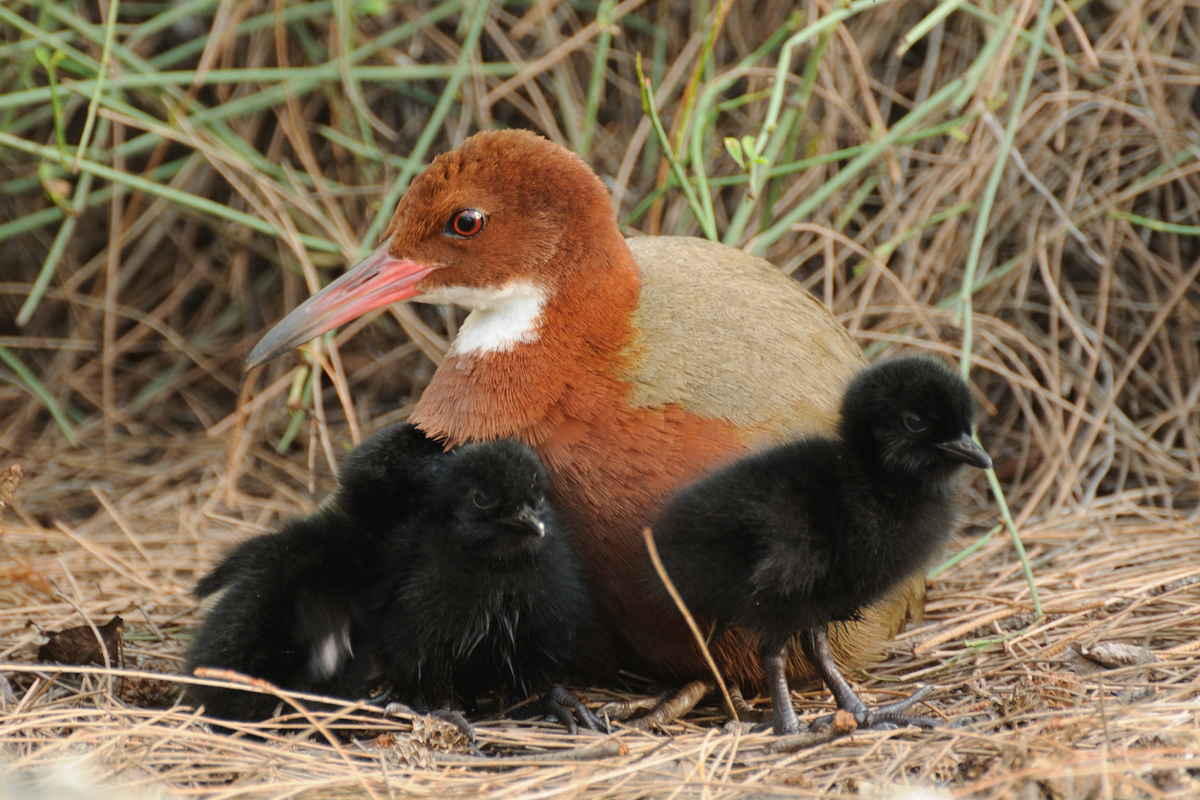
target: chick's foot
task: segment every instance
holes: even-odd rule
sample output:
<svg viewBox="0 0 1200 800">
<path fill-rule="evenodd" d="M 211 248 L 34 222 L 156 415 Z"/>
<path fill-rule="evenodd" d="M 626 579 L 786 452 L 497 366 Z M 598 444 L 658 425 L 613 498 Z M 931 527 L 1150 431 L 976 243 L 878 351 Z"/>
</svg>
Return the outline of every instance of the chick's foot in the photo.
<svg viewBox="0 0 1200 800">
<path fill-rule="evenodd" d="M 578 734 L 579 724 L 592 731 L 604 731 L 607 727 L 576 695 L 556 684 L 540 701 L 541 712 L 548 717 L 552 716 L 565 726 L 570 734 Z"/>
</svg>

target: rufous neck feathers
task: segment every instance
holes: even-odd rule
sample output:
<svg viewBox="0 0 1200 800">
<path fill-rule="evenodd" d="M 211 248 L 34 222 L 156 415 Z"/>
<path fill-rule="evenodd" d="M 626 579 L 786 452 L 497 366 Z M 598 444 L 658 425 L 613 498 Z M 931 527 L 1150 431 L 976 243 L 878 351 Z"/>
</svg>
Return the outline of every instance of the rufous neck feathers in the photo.
<svg viewBox="0 0 1200 800">
<path fill-rule="evenodd" d="M 484 296 L 453 290 L 427 293 L 422 299 L 457 302 L 473 309 L 443 363 L 424 392 L 411 419 L 429 433 L 454 445 L 473 440 L 514 436 L 536 444 L 554 428 L 557 407 L 567 395 L 603 384 L 605 393 L 627 394 L 627 387 L 618 379 L 624 352 L 633 338 L 632 319 L 641 289 L 637 266 L 614 225 L 609 242 L 598 242 L 559 254 L 563 258 L 587 258 L 561 272 L 568 277 L 551 289 L 532 282 L 514 284 Z"/>
</svg>

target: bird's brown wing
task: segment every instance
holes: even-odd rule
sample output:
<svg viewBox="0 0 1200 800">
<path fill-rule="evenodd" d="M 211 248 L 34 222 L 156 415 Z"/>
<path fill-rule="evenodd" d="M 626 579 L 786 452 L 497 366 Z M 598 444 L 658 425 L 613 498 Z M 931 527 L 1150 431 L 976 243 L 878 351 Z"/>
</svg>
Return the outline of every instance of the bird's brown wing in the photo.
<svg viewBox="0 0 1200 800">
<path fill-rule="evenodd" d="M 747 433 L 747 442 L 753 449 L 811 432 L 829 432 L 835 427 L 843 386 L 864 361 L 860 349 L 834 317 L 820 302 L 769 262 L 725 245 L 691 237 L 642 237 L 627 242 L 641 270 L 643 286 L 633 321 L 636 339 L 629 348 L 622 378 L 633 386 L 630 402 L 634 407 L 657 407 L 675 403 L 697 416 L 726 419 Z"/>
</svg>

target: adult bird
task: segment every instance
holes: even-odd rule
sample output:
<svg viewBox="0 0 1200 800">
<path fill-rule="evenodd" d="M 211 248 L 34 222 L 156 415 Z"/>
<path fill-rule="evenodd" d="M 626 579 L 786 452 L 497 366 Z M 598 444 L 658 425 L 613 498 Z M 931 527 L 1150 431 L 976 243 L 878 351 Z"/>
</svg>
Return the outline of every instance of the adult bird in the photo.
<svg viewBox="0 0 1200 800">
<path fill-rule="evenodd" d="M 802 288 L 764 260 L 716 243 L 685 237 L 622 238 L 606 187 L 579 157 L 527 131 L 482 131 L 433 161 L 404 194 L 376 252 L 286 316 L 252 349 L 248 369 L 382 305 L 401 300 L 457 304 L 472 310 L 409 419 L 448 445 L 512 436 L 533 446 L 551 474 L 551 499 L 572 532 L 598 606 L 587 662 L 600 674 L 621 666 L 669 681 L 696 681 L 709 671 L 677 614 L 659 611 L 639 580 L 648 558 L 640 532 L 671 493 L 739 455 L 803 435 L 834 430 L 843 385 L 863 363 L 861 352 L 835 318 Z M 843 667 L 865 666 L 878 660 L 885 642 L 923 608 L 925 581 L 916 575 L 834 638 L 833 648 Z M 727 677 L 742 686 L 764 686 L 753 636 L 719 646 L 714 655 Z M 817 677 L 798 648 L 792 648 L 787 669 L 793 681 Z"/>
</svg>

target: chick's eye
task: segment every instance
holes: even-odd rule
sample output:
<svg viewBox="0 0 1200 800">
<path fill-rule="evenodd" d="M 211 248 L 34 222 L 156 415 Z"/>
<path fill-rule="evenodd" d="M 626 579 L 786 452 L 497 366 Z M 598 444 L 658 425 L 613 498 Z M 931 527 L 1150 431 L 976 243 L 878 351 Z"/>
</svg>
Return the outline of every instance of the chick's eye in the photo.
<svg viewBox="0 0 1200 800">
<path fill-rule="evenodd" d="M 490 496 L 481 491 L 477 490 L 472 493 L 472 501 L 477 508 L 482 509 L 488 509 L 496 503 Z"/>
<path fill-rule="evenodd" d="M 915 433 L 921 433 L 928 429 L 929 423 L 917 414 L 911 413 L 904 414 L 903 422 L 908 431 Z"/>
<path fill-rule="evenodd" d="M 472 238 L 481 232 L 485 224 L 485 215 L 477 209 L 465 209 L 455 212 L 446 224 L 445 234 L 461 238 Z"/>
</svg>

